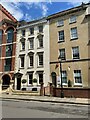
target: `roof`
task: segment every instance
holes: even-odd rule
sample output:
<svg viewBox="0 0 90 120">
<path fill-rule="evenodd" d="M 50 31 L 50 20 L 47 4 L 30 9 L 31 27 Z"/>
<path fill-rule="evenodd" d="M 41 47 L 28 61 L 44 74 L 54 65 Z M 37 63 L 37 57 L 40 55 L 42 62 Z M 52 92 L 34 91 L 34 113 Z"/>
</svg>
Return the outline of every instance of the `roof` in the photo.
<svg viewBox="0 0 90 120">
<path fill-rule="evenodd" d="M 90 5 L 90 3 L 85 4 L 82 2 L 83 3 L 79 6 L 75 7 L 62 11 L 59 12 L 48 16 L 47 18 L 48 20 L 54 18 L 66 15 L 67 14 L 75 12 L 83 9 L 83 10 L 87 8 L 88 5 Z"/>
<path fill-rule="evenodd" d="M 16 18 L 15 18 L 3 7 L 0 3 L 0 10 L 7 16 L 14 22 L 17 22 Z"/>
</svg>

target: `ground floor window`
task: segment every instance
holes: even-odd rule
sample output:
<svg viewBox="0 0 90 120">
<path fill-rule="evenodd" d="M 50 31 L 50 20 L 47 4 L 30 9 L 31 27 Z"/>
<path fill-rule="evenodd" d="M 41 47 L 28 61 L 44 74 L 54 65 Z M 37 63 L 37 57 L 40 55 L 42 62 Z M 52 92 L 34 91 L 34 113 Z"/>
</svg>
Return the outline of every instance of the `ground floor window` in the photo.
<svg viewBox="0 0 90 120">
<path fill-rule="evenodd" d="M 34 73 L 30 73 L 29 76 L 29 84 L 32 84 L 33 74 Z"/>
<path fill-rule="evenodd" d="M 38 73 L 39 84 L 43 83 L 43 71 L 42 73 Z"/>
<path fill-rule="evenodd" d="M 63 84 L 67 84 L 67 72 L 66 71 L 62 71 L 62 82 Z"/>
<path fill-rule="evenodd" d="M 81 74 L 81 70 L 74 70 L 74 80 L 75 84 L 82 84 L 82 79 Z"/>
</svg>

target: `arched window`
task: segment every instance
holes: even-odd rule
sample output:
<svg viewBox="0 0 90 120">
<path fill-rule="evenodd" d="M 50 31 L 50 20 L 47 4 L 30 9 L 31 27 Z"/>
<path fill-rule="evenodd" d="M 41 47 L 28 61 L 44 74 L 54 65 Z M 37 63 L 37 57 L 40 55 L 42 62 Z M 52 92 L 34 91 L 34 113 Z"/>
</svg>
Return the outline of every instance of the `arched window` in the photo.
<svg viewBox="0 0 90 120">
<path fill-rule="evenodd" d="M 13 42 L 14 30 L 11 28 L 7 30 L 7 43 L 9 43 Z"/>
<path fill-rule="evenodd" d="M 0 44 L 2 44 L 2 34 L 3 34 L 2 30 L 0 30 Z"/>
</svg>

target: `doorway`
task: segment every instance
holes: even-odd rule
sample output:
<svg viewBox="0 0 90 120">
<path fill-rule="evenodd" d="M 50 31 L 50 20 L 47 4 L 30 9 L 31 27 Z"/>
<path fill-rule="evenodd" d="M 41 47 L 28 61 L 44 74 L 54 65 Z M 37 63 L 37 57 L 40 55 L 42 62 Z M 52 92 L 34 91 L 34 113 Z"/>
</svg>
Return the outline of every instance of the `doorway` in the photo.
<svg viewBox="0 0 90 120">
<path fill-rule="evenodd" d="M 21 77 L 19 78 L 17 78 L 17 90 L 20 90 L 21 88 Z"/>
<path fill-rule="evenodd" d="M 2 78 L 2 89 L 7 89 L 9 87 L 10 83 L 10 76 L 8 75 L 4 75 Z"/>
</svg>

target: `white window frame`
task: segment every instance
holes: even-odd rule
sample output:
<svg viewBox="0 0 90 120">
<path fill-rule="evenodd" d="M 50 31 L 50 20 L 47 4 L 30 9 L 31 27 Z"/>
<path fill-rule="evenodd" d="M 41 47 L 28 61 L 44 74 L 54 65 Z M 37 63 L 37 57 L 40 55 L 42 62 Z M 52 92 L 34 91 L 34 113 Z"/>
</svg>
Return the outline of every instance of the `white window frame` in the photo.
<svg viewBox="0 0 90 120">
<path fill-rule="evenodd" d="M 74 85 L 78 85 L 82 86 L 82 71 L 80 69 L 75 71 L 80 71 L 80 74 L 79 76 L 79 73 L 77 73 L 79 77 L 80 76 L 81 78 L 81 83 L 76 83 L 75 80 L 75 74 L 73 70 L 74 81 Z"/>
<path fill-rule="evenodd" d="M 71 34 L 71 40 L 76 39 L 78 38 L 77 27 L 73 27 L 75 28 L 71 28 L 70 32 Z"/>
<path fill-rule="evenodd" d="M 30 38 L 28 39 L 29 41 L 29 49 L 34 49 L 34 42 L 34 38 Z M 33 46 L 32 44 L 33 47 L 31 47 L 31 40 L 32 42 Z"/>
<path fill-rule="evenodd" d="M 41 72 L 39 73 L 38 71 L 38 85 L 40 85 L 39 80 L 39 74 L 42 74 L 43 76 L 43 83 L 44 81 L 44 77 L 43 72 Z"/>
<path fill-rule="evenodd" d="M 41 53 L 38 53 L 38 67 L 43 67 L 44 64 L 44 56 L 43 52 L 39 52 Z M 40 63 L 39 55 L 42 55 L 43 57 L 43 61 L 42 62 L 43 64 L 41 66 Z"/>
<path fill-rule="evenodd" d="M 25 56 L 20 56 L 20 68 L 22 68 L 26 67 L 25 66 Z M 22 67 L 21 64 L 21 58 L 24 57 L 24 66 Z"/>
<path fill-rule="evenodd" d="M 33 84 L 33 80 L 32 83 L 32 84 L 29 83 L 29 75 L 32 74 L 32 81 L 33 79 L 33 72 L 29 73 L 28 74 L 28 85 L 31 85 Z"/>
<path fill-rule="evenodd" d="M 24 42 L 25 44 L 25 41 L 20 41 L 22 42 L 20 43 L 21 45 L 21 49 L 19 49 L 24 51 L 25 50 L 25 46 L 23 50 L 22 47 L 23 47 L 22 44 Z"/>
<path fill-rule="evenodd" d="M 60 58 L 63 60 L 67 60 L 66 59 L 66 55 L 65 50 L 65 48 L 61 48 L 63 49 L 59 49 L 59 53 Z M 60 53 L 62 53 L 60 51 L 64 51 L 63 52 L 64 57 L 63 56 L 62 58 Z M 65 59 L 62 59 L 64 58 L 65 58 Z"/>
<path fill-rule="evenodd" d="M 60 31 L 58 31 L 58 41 L 60 42 L 64 42 L 65 41 L 64 38 L 65 39 L 64 30 L 62 30 Z M 60 32 L 62 32 L 64 33 L 60 35 L 60 34 Z M 63 36 L 63 39 L 61 39 L 60 40 L 60 36 L 61 36 L 61 38 L 62 38 Z"/>
<path fill-rule="evenodd" d="M 69 22 L 70 23 L 75 23 L 77 18 L 76 15 L 72 15 L 71 17 L 70 15 Z"/>
<path fill-rule="evenodd" d="M 57 27 L 64 26 L 64 22 L 62 18 L 61 20 L 58 20 L 57 23 Z"/>
<path fill-rule="evenodd" d="M 79 50 L 79 46 L 74 46 L 76 47 L 72 47 L 72 59 L 80 59 L 80 55 Z M 76 49 L 77 48 L 78 53 L 77 53 L 79 56 L 78 57 L 74 57 L 74 52 L 75 54 L 74 49 Z"/>
<path fill-rule="evenodd" d="M 34 65 L 34 54 L 33 53 L 29 55 L 29 67 L 33 67 Z M 33 56 L 33 66 L 30 65 L 30 56 Z"/>
<path fill-rule="evenodd" d="M 66 77 L 66 82 L 67 80 L 67 71 L 66 70 L 62 70 L 62 83 L 63 85 L 67 85 L 69 83 L 65 82 L 63 84 L 63 77 Z M 63 74 L 64 71 L 66 74 Z"/>
</svg>

